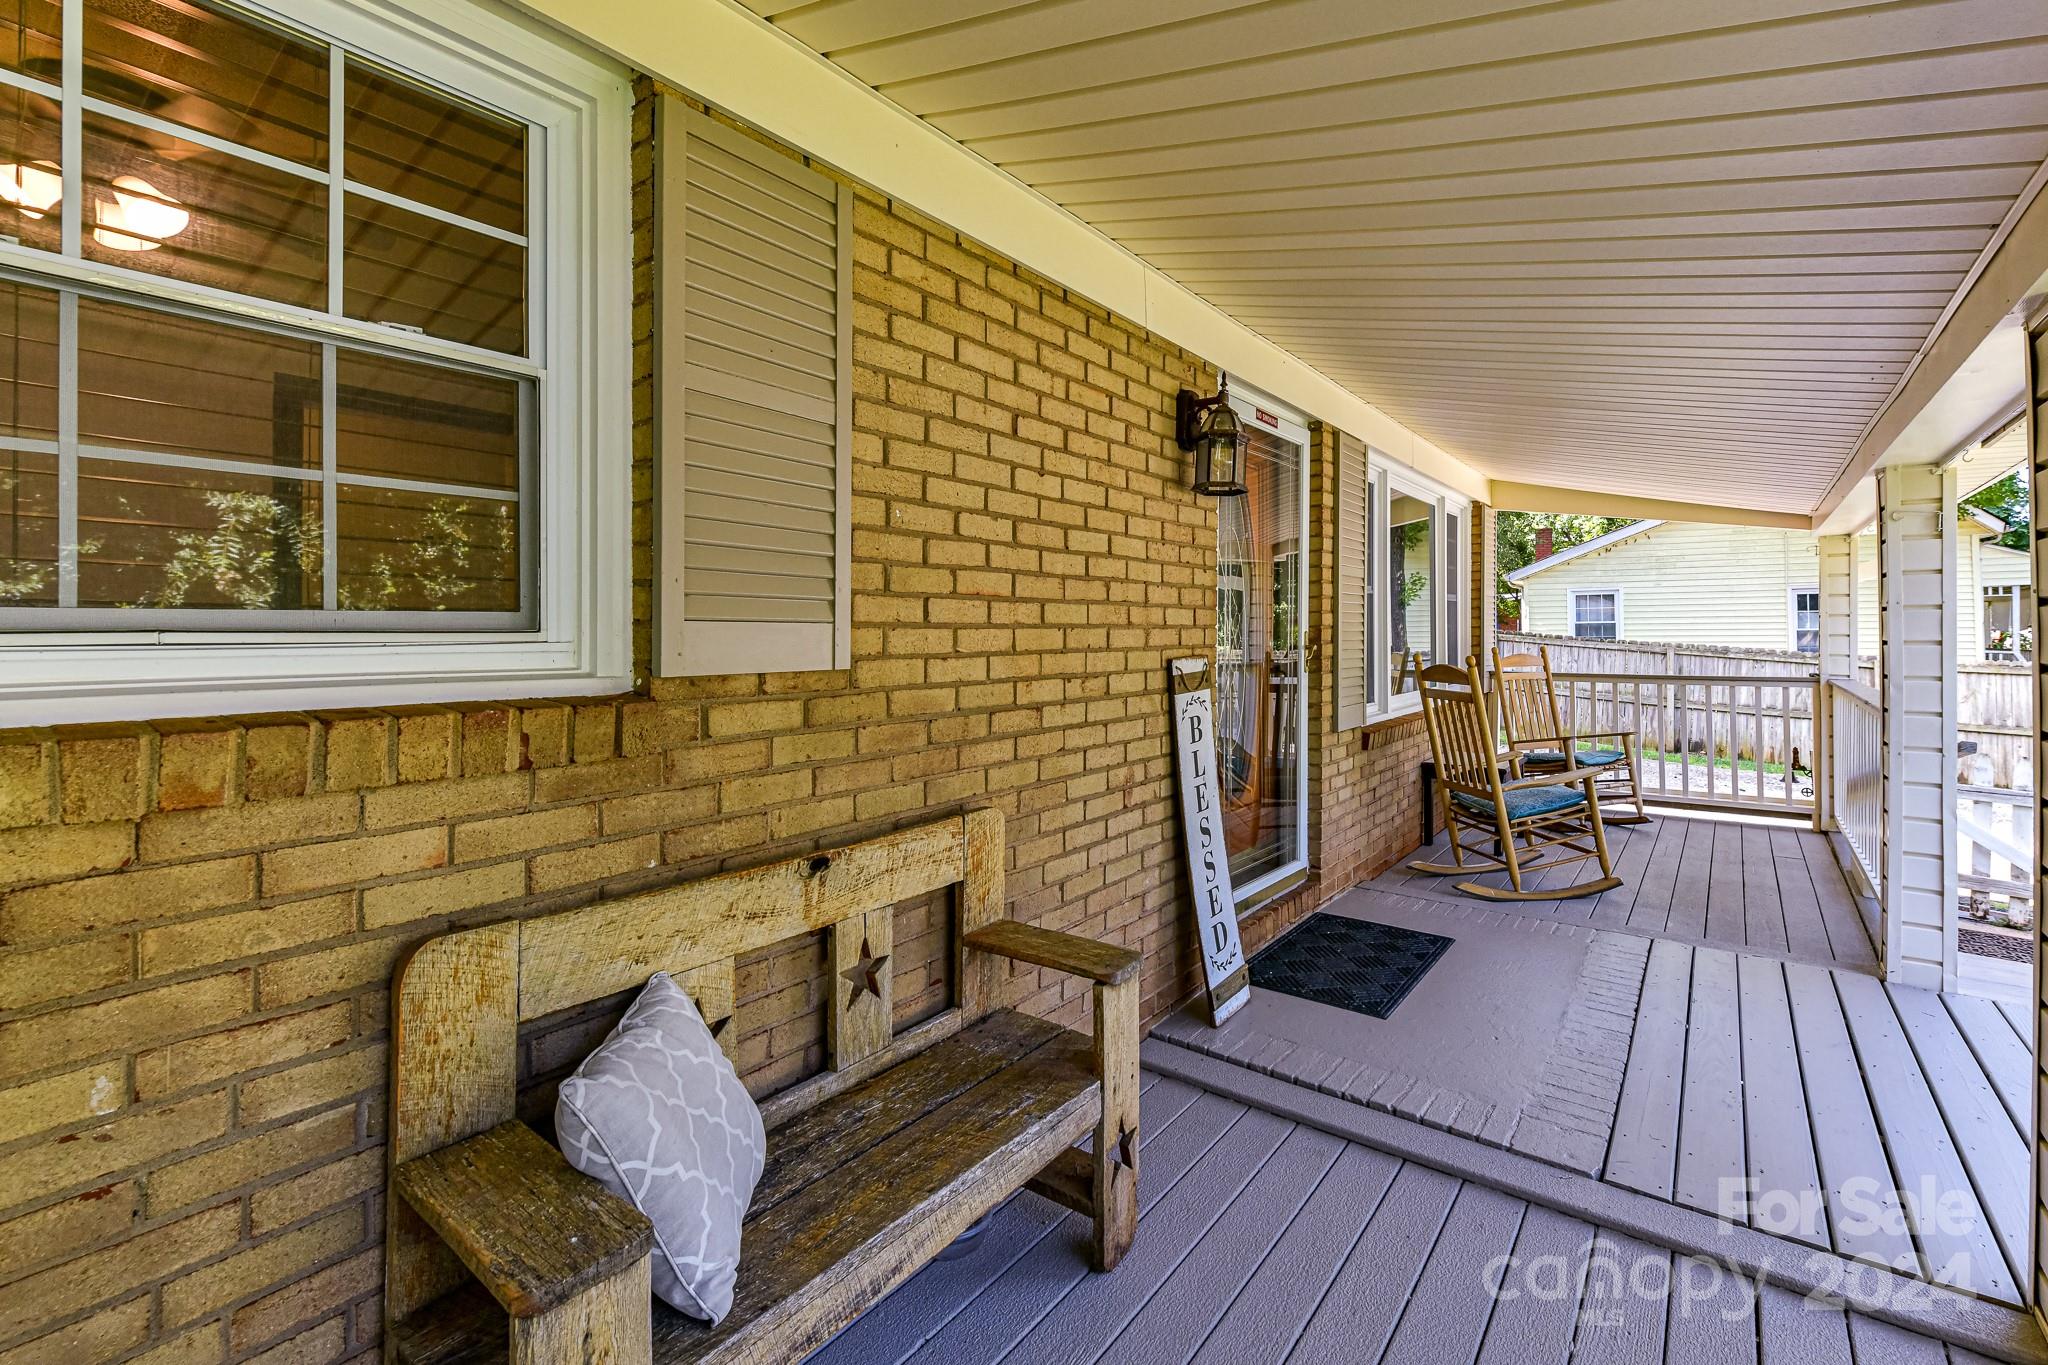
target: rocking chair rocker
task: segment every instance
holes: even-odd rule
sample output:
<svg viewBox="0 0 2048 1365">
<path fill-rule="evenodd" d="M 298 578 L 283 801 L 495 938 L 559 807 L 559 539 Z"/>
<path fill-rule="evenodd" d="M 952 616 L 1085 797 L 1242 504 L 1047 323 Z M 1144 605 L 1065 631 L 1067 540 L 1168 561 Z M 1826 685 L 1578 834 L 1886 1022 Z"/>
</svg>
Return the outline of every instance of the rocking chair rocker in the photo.
<svg viewBox="0 0 2048 1365">
<path fill-rule="evenodd" d="M 1598 800 L 1620 804 L 1604 812 L 1608 823 L 1634 825 L 1650 822 L 1642 802 L 1637 735 L 1626 731 L 1579 735 L 1564 720 L 1546 645 L 1537 653 L 1504 655 L 1493 650 L 1495 684 L 1508 747 L 1520 757 L 1522 770 L 1530 775 L 1590 768 L 1598 777 Z"/>
<path fill-rule="evenodd" d="M 1410 862 L 1411 870 L 1441 876 L 1465 876 L 1506 870 L 1511 890 L 1469 881 L 1458 883 L 1459 891 L 1495 901 L 1548 901 L 1592 896 L 1623 884 L 1613 871 L 1595 788 L 1596 769 L 1573 767 L 1524 777 L 1519 756 L 1498 752 L 1496 718 L 1475 659 L 1468 656 L 1464 670 L 1444 664 L 1423 668 L 1416 660 L 1424 716 L 1435 760 L 1443 821 L 1449 840 L 1452 863 Z M 1602 874 L 1599 878 L 1532 890 L 1524 885 L 1525 869 L 1541 860 L 1546 870 L 1595 858 Z M 1487 836 L 1477 843 L 1464 842 L 1468 829 Z M 1567 850 L 1561 857 L 1545 854 L 1554 849 Z M 1484 851 L 1489 837 L 1496 852 Z"/>
</svg>

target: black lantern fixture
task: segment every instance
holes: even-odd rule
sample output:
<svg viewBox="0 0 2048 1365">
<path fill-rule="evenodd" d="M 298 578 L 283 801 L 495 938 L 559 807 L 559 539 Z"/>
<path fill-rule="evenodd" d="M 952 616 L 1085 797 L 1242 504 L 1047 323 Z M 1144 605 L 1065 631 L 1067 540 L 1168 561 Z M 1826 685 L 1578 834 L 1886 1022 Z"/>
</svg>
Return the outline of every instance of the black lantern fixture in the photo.
<svg viewBox="0 0 2048 1365">
<path fill-rule="evenodd" d="M 1177 398 L 1177 439 L 1181 449 L 1194 452 L 1193 487 L 1195 493 L 1218 497 L 1241 496 L 1247 491 L 1243 478 L 1243 463 L 1249 437 L 1228 401 L 1226 375 L 1220 377 L 1218 393 L 1210 398 L 1198 398 L 1192 390 L 1180 389 Z"/>
</svg>

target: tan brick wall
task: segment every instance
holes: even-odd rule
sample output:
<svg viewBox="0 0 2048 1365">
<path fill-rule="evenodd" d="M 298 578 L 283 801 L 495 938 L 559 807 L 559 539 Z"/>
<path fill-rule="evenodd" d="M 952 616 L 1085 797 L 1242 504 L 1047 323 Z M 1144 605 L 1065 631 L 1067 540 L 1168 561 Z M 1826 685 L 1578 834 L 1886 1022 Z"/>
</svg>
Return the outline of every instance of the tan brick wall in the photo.
<svg viewBox="0 0 2048 1365">
<path fill-rule="evenodd" d="M 1184 460 L 1170 438 L 1174 391 L 1216 379 L 1203 363 L 931 221 L 863 191 L 857 209 L 853 668 L 812 674 L 653 680 L 629 697 L 112 726 L 0 734 L 0 1361 L 334 1361 L 372 1350 L 379 1336 L 388 977 L 407 946 L 451 926 L 575 905 L 988 804 L 1008 817 L 1011 914 L 1144 948 L 1144 1011 L 1157 1016 L 1196 986 L 1178 869 L 1163 673 L 1166 658 L 1213 647 L 1215 510 L 1186 491 Z M 1325 735 L 1328 696 L 1317 691 L 1318 878 L 1246 930 L 1253 942 L 1412 843 L 1413 734 L 1362 753 L 1357 734 Z M 748 1083 L 766 1093 L 818 1068 L 822 1042 L 822 949 L 804 940 L 742 963 L 737 1026 Z M 650 106 L 636 113 L 635 647 L 647 659 L 652 311 Z M 899 907 L 894 963 L 900 1024 L 944 1008 L 951 988 L 944 907 Z M 616 1000 L 535 1027 L 522 1041 L 527 1113 L 545 1112 L 550 1085 L 610 1026 Z M 1085 1026 L 1077 985 L 1034 970 L 1010 982 L 1021 1006 Z M 1315 460 L 1319 539 L 1329 545 L 1328 448 Z M 1319 558 L 1311 583 L 1327 640 L 1329 574 Z"/>
</svg>

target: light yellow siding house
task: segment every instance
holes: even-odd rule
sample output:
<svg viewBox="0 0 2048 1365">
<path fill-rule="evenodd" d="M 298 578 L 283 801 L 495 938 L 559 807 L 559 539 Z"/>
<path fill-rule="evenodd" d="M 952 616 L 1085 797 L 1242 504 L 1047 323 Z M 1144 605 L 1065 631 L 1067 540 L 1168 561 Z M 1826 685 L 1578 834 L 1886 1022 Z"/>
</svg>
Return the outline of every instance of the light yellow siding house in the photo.
<svg viewBox="0 0 2048 1365">
<path fill-rule="evenodd" d="M 1799 648 L 1803 608 L 1807 647 L 1813 647 L 1819 577 L 1818 540 L 1813 533 L 1780 529 L 1647 520 L 1538 561 L 1509 576 L 1522 590 L 1522 629 L 1534 633 L 1784 651 Z M 1874 655 L 1877 631 L 1875 535 L 1857 536 L 1859 650 Z M 1977 650 L 1978 613 L 1964 611 L 1969 650 Z M 1973 599 L 1977 591 L 1974 562 L 1964 584 Z"/>
</svg>

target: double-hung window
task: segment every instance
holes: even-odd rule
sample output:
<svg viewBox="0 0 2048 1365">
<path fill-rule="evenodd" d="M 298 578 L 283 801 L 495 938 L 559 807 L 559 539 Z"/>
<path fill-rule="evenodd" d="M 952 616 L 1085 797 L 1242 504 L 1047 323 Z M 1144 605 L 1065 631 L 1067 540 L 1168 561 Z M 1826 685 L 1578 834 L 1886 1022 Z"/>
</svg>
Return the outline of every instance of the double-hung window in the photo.
<svg viewBox="0 0 2048 1365">
<path fill-rule="evenodd" d="M 612 688 L 625 680 L 626 370 L 626 89 L 620 75 L 515 22 L 477 10 L 461 37 L 364 0 L 304 0 L 274 13 L 198 0 L 66 0 L 18 5 L 0 24 L 0 724 Z"/>
<path fill-rule="evenodd" d="M 1620 625 L 1620 592 L 1614 589 L 1572 590 L 1569 597 L 1571 634 L 1577 638 L 1612 640 L 1618 638 Z"/>
<path fill-rule="evenodd" d="M 1418 669 L 1440 663 L 1462 666 L 1469 650 L 1470 504 L 1417 472 L 1383 459 L 1345 436 L 1339 442 L 1338 719 L 1340 729 L 1412 711 L 1419 705 Z"/>
<path fill-rule="evenodd" d="M 1820 632 L 1821 598 L 1818 589 L 1805 588 L 1793 590 L 1791 594 L 1791 631 L 1794 649 L 1800 653 L 1818 654 L 1820 650 Z"/>
</svg>

